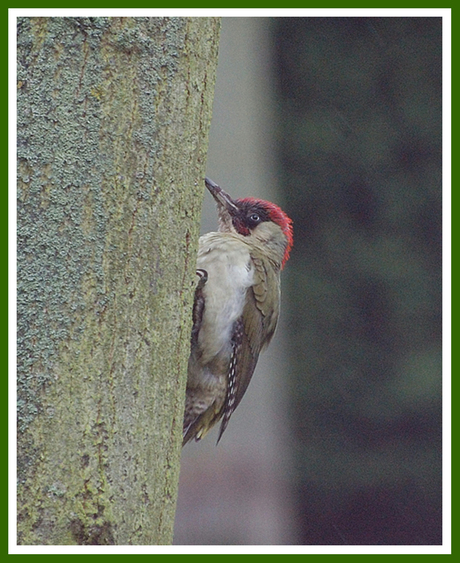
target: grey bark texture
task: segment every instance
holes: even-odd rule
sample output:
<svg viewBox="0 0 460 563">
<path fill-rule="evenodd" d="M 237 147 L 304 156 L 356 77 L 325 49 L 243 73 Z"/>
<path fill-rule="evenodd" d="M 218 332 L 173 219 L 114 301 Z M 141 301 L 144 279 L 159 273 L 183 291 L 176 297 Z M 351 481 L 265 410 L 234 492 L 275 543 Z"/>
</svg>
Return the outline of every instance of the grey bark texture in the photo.
<svg viewBox="0 0 460 563">
<path fill-rule="evenodd" d="M 220 27 L 219 18 L 22 18 L 18 20 L 18 302 L 18 544 L 169 544 L 172 540 L 181 448 L 181 435 L 199 223 Z"/>
</svg>

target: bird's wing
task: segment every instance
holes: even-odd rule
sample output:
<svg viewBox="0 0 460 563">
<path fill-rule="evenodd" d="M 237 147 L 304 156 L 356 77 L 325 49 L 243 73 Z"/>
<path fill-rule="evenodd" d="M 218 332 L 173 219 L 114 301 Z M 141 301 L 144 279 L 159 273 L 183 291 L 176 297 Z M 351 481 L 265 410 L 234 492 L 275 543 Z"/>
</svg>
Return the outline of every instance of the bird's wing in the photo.
<svg viewBox="0 0 460 563">
<path fill-rule="evenodd" d="M 269 343 L 274 333 L 279 315 L 279 291 L 271 292 L 267 288 L 279 287 L 279 280 L 275 277 L 280 275 L 272 267 L 267 268 L 263 260 L 252 257 L 254 268 L 254 285 L 248 289 L 242 315 L 235 323 L 233 328 L 232 341 L 233 348 L 229 372 L 227 394 L 223 410 L 223 417 L 219 434 L 218 441 L 227 427 L 228 421 L 244 395 L 254 372 L 260 353 Z"/>
</svg>

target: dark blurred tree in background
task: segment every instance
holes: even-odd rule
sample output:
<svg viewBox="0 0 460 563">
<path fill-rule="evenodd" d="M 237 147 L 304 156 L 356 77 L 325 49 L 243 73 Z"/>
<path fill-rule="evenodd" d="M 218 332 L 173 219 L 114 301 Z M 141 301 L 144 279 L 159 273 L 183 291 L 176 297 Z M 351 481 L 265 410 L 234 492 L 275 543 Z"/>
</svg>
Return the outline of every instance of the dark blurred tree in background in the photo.
<svg viewBox="0 0 460 563">
<path fill-rule="evenodd" d="M 280 184 L 284 186 L 285 207 L 295 225 L 295 247 L 285 278 L 285 292 L 289 294 L 288 328 L 292 402 L 292 444 L 295 449 L 297 510 L 301 523 L 301 544 L 441 544 L 441 276 L 442 20 L 438 18 L 394 18 L 281 18 L 272 20 L 278 99 L 278 140 L 280 155 Z"/>
</svg>

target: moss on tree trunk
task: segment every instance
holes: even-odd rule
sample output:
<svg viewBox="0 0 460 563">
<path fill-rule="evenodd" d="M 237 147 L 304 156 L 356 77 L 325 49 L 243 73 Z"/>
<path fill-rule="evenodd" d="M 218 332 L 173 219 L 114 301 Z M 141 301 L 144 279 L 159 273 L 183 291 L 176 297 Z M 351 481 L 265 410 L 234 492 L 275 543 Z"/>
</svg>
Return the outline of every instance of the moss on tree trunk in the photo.
<svg viewBox="0 0 460 563">
<path fill-rule="evenodd" d="M 219 20 L 214 18 L 22 18 L 18 20 L 18 518 L 18 544 L 167 544 L 171 542 L 180 462 L 182 419 L 201 200 L 217 57 Z"/>
</svg>

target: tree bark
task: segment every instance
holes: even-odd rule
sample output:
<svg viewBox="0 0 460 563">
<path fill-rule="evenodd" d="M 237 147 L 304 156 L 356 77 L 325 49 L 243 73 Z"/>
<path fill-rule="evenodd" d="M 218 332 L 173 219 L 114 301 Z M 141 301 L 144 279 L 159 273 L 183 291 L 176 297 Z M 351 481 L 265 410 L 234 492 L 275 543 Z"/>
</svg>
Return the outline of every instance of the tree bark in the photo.
<svg viewBox="0 0 460 563">
<path fill-rule="evenodd" d="M 181 448 L 181 434 L 199 222 L 220 26 L 219 18 L 19 18 L 18 23 L 18 297 L 18 544 L 169 544 L 172 540 Z"/>
</svg>

